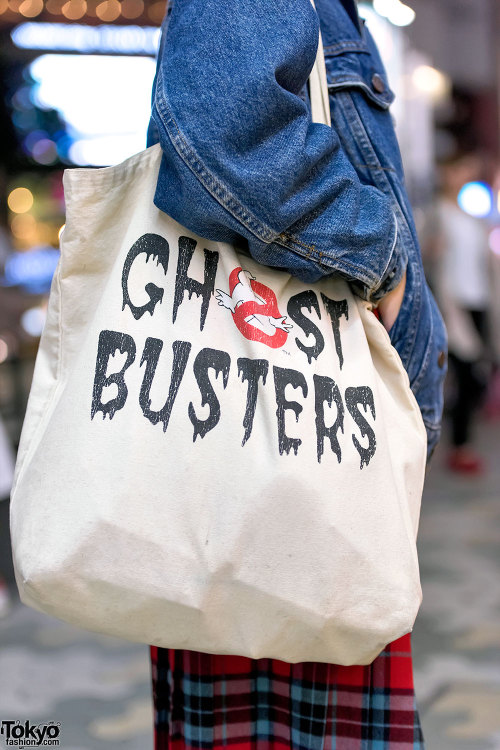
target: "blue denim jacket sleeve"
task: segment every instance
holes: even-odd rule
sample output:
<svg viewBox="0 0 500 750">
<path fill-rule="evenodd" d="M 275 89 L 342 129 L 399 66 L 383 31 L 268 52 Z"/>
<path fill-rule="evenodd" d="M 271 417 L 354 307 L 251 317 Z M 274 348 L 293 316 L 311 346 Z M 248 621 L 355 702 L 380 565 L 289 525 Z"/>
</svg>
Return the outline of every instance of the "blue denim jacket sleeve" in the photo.
<svg viewBox="0 0 500 750">
<path fill-rule="evenodd" d="M 267 265 L 286 268 L 306 282 L 334 272 L 344 275 L 362 296 L 376 301 L 399 282 L 407 265 L 407 251 L 398 231 L 398 222 L 389 197 L 376 187 L 361 181 L 343 149 L 335 129 L 319 124 L 312 124 L 304 89 L 316 55 L 319 28 L 317 16 L 309 0 L 175 0 L 170 17 L 165 21 L 153 98 L 154 128 L 150 128 L 149 144 L 159 138 L 164 155 L 154 203 L 187 228 L 209 239 L 232 242 L 244 237 L 254 258 Z"/>
</svg>

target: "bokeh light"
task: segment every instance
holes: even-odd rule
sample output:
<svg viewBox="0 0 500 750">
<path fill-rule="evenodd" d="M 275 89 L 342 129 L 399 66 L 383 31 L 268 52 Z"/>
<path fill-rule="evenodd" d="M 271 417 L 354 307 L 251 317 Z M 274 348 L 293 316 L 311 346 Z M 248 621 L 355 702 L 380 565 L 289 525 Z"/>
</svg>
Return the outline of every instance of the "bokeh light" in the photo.
<svg viewBox="0 0 500 750">
<path fill-rule="evenodd" d="M 45 130 L 41 130 L 37 129 L 30 132 L 26 137 L 23 142 L 27 152 L 31 154 L 35 145 L 41 140 L 48 139 L 49 135 Z"/>
<path fill-rule="evenodd" d="M 46 318 L 46 310 L 41 307 L 34 307 L 36 308 L 31 308 L 25 311 L 21 317 L 21 324 L 26 333 L 35 338 L 40 337 L 44 327 Z"/>
<path fill-rule="evenodd" d="M 489 246 L 492 251 L 495 255 L 500 256 L 500 227 L 496 227 L 490 232 L 489 237 Z"/>
<path fill-rule="evenodd" d="M 36 219 L 30 214 L 19 214 L 12 219 L 10 227 L 13 235 L 16 238 L 23 241 L 28 242 L 35 238 L 36 234 Z"/>
<path fill-rule="evenodd" d="M 37 125 L 36 114 L 32 108 L 30 111 L 19 112 L 15 112 L 12 117 L 12 120 L 16 127 L 23 131 L 27 132 Z"/>
<path fill-rule="evenodd" d="M 414 70 L 412 74 L 412 82 L 419 92 L 423 93 L 429 96 L 436 102 L 443 99 L 449 94 L 451 87 L 451 81 L 445 74 L 433 67 L 428 65 L 419 65 Z"/>
<path fill-rule="evenodd" d="M 41 164 L 50 165 L 57 161 L 58 156 L 56 144 L 50 139 L 45 138 L 37 141 L 32 148 L 32 155 L 34 160 Z"/>
<path fill-rule="evenodd" d="M 14 109 L 22 111 L 30 109 L 32 107 L 31 92 L 30 88 L 27 86 L 22 86 L 17 90 L 13 96 L 11 101 Z"/>
<path fill-rule="evenodd" d="M 0 363 L 2 363 L 6 361 L 9 355 L 9 347 L 7 341 L 2 337 L 0 337 Z"/>
<path fill-rule="evenodd" d="M 43 0 L 24 0 L 19 7 L 19 12 L 24 16 L 28 18 L 33 18 L 37 16 L 42 12 L 44 5 Z"/>
<path fill-rule="evenodd" d="M 151 21 L 156 24 L 161 24 L 164 16 L 165 10 L 165 3 L 161 0 L 160 2 L 156 2 L 148 7 L 148 16 Z"/>
<path fill-rule="evenodd" d="M 415 18 L 415 12 L 412 8 L 398 0 L 373 0 L 373 8 L 379 15 L 388 19 L 393 25 L 400 26 L 406 26 L 411 24 Z"/>
<path fill-rule="evenodd" d="M 27 212 L 32 208 L 34 201 L 33 195 L 29 189 L 24 187 L 18 187 L 11 191 L 8 197 L 7 202 L 9 207 L 12 212 L 19 214 Z"/>
<path fill-rule="evenodd" d="M 479 218 L 483 218 L 489 215 L 492 210 L 493 201 L 491 188 L 486 183 L 480 182 L 469 182 L 464 185 L 459 192 L 457 202 L 461 209 L 470 215 Z"/>
<path fill-rule="evenodd" d="M 61 12 L 67 19 L 72 20 L 78 20 L 82 18 L 85 14 L 87 10 L 87 2 L 84 0 L 68 0 L 62 7 Z"/>
<path fill-rule="evenodd" d="M 96 14 L 99 19 L 105 22 L 110 22 L 116 20 L 120 16 L 121 10 L 120 2 L 117 0 L 105 0 L 99 4 L 96 9 Z"/>
<path fill-rule="evenodd" d="M 144 11 L 144 4 L 143 0 L 122 0 L 121 7 L 121 12 L 124 18 L 129 19 L 133 19 L 139 17 Z"/>
<path fill-rule="evenodd" d="M 64 0 L 48 0 L 45 7 L 47 11 L 51 14 L 56 15 L 60 15 L 62 6 L 64 4 Z"/>
</svg>

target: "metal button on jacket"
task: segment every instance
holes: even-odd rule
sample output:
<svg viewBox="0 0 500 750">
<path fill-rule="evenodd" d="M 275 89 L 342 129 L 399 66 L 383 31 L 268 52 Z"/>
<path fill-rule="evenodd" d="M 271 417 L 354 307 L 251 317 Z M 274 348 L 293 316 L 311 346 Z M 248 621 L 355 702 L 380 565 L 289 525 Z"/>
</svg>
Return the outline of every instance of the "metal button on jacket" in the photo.
<svg viewBox="0 0 500 750">
<path fill-rule="evenodd" d="M 383 93 L 385 89 L 385 84 L 382 78 L 378 73 L 374 73 L 371 80 L 372 86 L 375 91 L 379 93 Z"/>
</svg>

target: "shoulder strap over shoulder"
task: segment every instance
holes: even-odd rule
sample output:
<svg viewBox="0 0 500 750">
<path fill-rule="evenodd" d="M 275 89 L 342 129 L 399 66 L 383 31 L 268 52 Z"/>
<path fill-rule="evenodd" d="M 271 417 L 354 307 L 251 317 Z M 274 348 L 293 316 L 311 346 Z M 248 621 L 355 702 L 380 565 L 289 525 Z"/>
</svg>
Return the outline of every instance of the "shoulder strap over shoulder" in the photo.
<svg viewBox="0 0 500 750">
<path fill-rule="evenodd" d="M 316 60 L 309 79 L 309 87 L 311 104 L 312 118 L 313 122 L 320 123 L 331 126 L 331 119 L 326 74 L 324 55 L 322 40 L 320 30 Z M 314 0 L 310 0 L 314 8 L 315 7 Z"/>
</svg>

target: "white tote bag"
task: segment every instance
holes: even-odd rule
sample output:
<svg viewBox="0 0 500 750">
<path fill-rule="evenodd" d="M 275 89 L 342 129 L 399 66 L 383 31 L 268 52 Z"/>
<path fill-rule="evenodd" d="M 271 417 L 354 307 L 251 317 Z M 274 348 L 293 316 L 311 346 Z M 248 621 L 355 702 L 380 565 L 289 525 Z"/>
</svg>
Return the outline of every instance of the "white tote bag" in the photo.
<svg viewBox="0 0 500 750">
<path fill-rule="evenodd" d="M 17 583 L 23 603 L 79 626 L 138 642 L 213 653 L 345 664 L 369 664 L 387 643 L 411 631 L 421 599 L 416 540 L 426 449 L 425 429 L 401 361 L 369 305 L 353 295 L 345 281 L 331 278 L 305 285 L 284 272 L 261 266 L 235 247 L 198 238 L 152 204 L 162 150 L 158 144 L 113 168 L 66 170 L 64 177 L 67 218 L 19 449 L 11 509 L 11 530 Z"/>
</svg>

